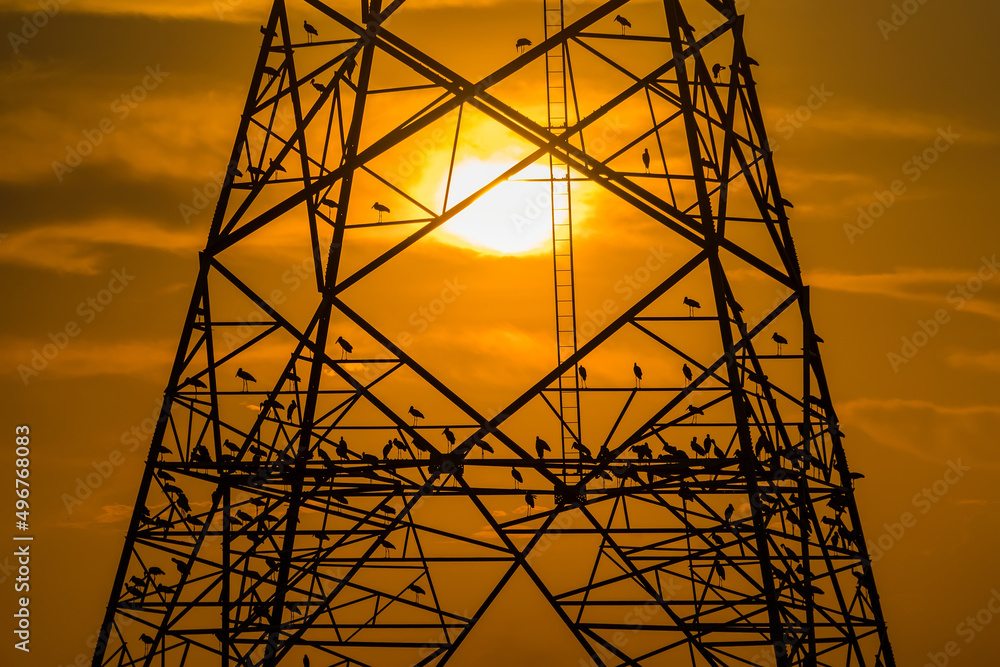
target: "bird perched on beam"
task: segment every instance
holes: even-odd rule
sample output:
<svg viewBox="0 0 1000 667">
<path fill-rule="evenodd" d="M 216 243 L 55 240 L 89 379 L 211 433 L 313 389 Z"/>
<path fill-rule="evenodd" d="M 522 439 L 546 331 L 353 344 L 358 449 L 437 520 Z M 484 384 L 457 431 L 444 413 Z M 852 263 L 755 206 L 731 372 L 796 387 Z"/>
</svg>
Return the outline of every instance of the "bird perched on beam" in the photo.
<svg viewBox="0 0 1000 667">
<path fill-rule="evenodd" d="M 248 391 L 248 383 L 256 383 L 256 379 L 249 373 L 245 371 L 240 367 L 237 372 L 236 375 L 237 378 L 242 380 L 243 384 L 243 390 L 244 392 Z"/>
<path fill-rule="evenodd" d="M 726 69 L 726 67 L 717 63 L 712 66 L 712 70 L 713 76 L 717 82 L 721 71 Z"/>
<path fill-rule="evenodd" d="M 375 202 L 371 208 L 375 210 L 379 213 L 378 222 L 382 222 L 383 220 L 382 215 L 385 213 L 390 213 L 390 208 L 378 202 Z"/>
<path fill-rule="evenodd" d="M 315 27 L 314 27 L 306 21 L 304 21 L 304 28 L 307 35 L 307 43 L 311 43 L 313 36 L 318 37 L 318 32 Z"/>
<path fill-rule="evenodd" d="M 693 374 L 689 366 L 685 363 L 682 368 L 682 371 L 685 378 L 685 386 L 693 380 Z"/>
<path fill-rule="evenodd" d="M 586 388 L 587 376 L 587 371 L 584 366 L 580 365 L 578 368 L 578 373 L 581 380 L 583 382 L 584 388 Z"/>
<path fill-rule="evenodd" d="M 520 38 L 516 41 L 515 46 L 519 53 L 523 53 L 526 48 L 532 45 L 532 43 L 529 39 L 525 38 Z"/>
<path fill-rule="evenodd" d="M 685 296 L 682 302 L 689 307 L 689 316 L 692 317 L 694 316 L 694 310 L 702 308 L 699 302 L 695 300 Z"/>
<path fill-rule="evenodd" d="M 516 468 L 512 467 L 511 470 L 511 475 L 515 482 L 515 489 L 518 488 L 519 484 L 523 483 L 523 478 L 520 472 Z"/>
<path fill-rule="evenodd" d="M 627 27 L 629 30 L 632 26 L 630 22 L 624 17 L 620 15 L 616 15 L 615 19 L 614 17 L 615 22 L 619 23 L 621 27 L 622 31 L 623 36 Z"/>
<path fill-rule="evenodd" d="M 645 148 L 642 156 L 642 160 L 647 174 L 649 172 L 651 160 L 648 148 Z"/>
<path fill-rule="evenodd" d="M 411 405 L 409 408 L 408 412 L 413 418 L 413 425 L 416 426 L 417 419 L 423 419 L 425 418 L 424 414 Z"/>
<path fill-rule="evenodd" d="M 342 337 L 338 337 L 335 342 L 342 350 L 342 360 L 344 360 L 348 354 L 353 353 L 353 346 L 347 341 Z"/>
<path fill-rule="evenodd" d="M 636 362 L 633 367 L 633 372 L 636 379 L 636 388 L 641 388 L 642 370 Z"/>
<path fill-rule="evenodd" d="M 544 458 L 544 452 L 551 452 L 551 448 L 544 440 L 537 436 L 536 437 L 535 446 L 537 455 L 539 459 Z"/>
<path fill-rule="evenodd" d="M 776 332 L 772 334 L 772 339 L 777 345 L 777 355 L 781 355 L 781 346 L 786 344 L 789 342 L 785 338 Z"/>
</svg>

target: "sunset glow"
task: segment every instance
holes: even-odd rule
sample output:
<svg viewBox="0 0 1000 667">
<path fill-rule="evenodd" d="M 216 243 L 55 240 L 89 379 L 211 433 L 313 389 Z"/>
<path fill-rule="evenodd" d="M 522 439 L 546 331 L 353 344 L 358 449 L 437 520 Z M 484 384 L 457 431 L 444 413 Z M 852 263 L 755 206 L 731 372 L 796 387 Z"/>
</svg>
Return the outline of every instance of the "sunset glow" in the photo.
<svg viewBox="0 0 1000 667">
<path fill-rule="evenodd" d="M 551 238 L 551 204 L 549 183 L 539 181 L 548 178 L 548 169 L 538 164 L 524 170 L 518 177 L 501 183 L 486 193 L 466 209 L 447 222 L 442 228 L 448 242 L 487 254 L 518 255 L 548 251 Z M 506 165 L 498 162 L 486 162 L 476 159 L 470 159 L 457 165 L 448 198 L 449 205 L 454 205 L 481 188 L 505 169 Z M 447 183 L 440 186 L 442 198 Z"/>
</svg>

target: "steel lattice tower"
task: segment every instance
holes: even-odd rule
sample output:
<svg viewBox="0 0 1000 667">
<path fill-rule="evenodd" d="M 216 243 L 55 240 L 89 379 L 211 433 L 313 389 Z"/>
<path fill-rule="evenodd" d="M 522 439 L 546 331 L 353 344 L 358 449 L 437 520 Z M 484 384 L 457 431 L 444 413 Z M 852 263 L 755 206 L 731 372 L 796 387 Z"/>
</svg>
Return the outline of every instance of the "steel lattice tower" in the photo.
<svg viewBox="0 0 1000 667">
<path fill-rule="evenodd" d="M 545 38 L 479 81 L 469 80 L 395 34 L 392 23 L 406 3 L 371 0 L 353 19 L 316 0 L 276 1 L 262 32 L 263 42 L 167 388 L 93 665 L 448 665 L 525 663 L 567 665 L 894 665 L 847 466 L 791 235 L 742 35 L 744 22 L 733 0 L 666 0 L 655 16 L 631 29 L 615 17 L 637 9 L 615 0 L 587 12 L 544 0 Z M 554 279 L 537 290 L 554 298 L 554 362 L 498 410 L 488 411 L 447 373 L 398 339 L 378 314 L 393 309 L 392 283 L 422 239 L 474 205 L 483 194 L 535 165 L 548 170 Z M 601 268 L 576 249 L 571 191 L 590 186 L 674 240 L 665 268 L 590 332 L 582 332 L 579 303 Z M 486 126 L 521 146 L 520 155 L 469 195 L 449 195 L 458 152 Z M 446 146 L 421 165 L 448 185 L 436 202 L 389 172 L 440 128 L 448 128 Z M 272 290 L 282 279 L 259 256 L 289 239 L 300 242 L 313 268 L 301 289 Z M 539 64 L 545 67 L 546 100 L 524 112 L 505 102 L 504 83 L 523 75 L 540 89 Z M 644 361 L 645 383 L 632 377 L 632 360 Z M 604 72 L 607 85 L 589 91 L 584 83 Z M 383 211 L 372 212 L 370 192 L 382 192 Z"/>
</svg>

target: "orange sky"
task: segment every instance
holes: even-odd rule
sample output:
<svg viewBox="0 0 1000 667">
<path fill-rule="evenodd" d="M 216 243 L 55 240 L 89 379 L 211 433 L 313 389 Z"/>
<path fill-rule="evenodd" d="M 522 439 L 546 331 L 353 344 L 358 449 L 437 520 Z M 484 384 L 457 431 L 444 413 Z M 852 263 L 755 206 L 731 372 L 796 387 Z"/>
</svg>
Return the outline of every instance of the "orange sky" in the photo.
<svg viewBox="0 0 1000 667">
<path fill-rule="evenodd" d="M 884 608 L 899 665 L 921 665 L 952 640 L 962 649 L 950 664 L 986 667 L 1000 651 L 1000 624 L 987 625 L 967 643 L 963 620 L 983 608 L 1000 582 L 996 570 L 1000 411 L 998 398 L 1000 297 L 994 266 L 1000 241 L 990 209 L 992 150 L 998 145 L 995 24 L 1000 10 L 967 1 L 926 3 L 891 32 L 892 2 L 838 5 L 745 1 L 747 51 L 762 64 L 755 74 L 783 194 L 796 205 L 790 220 L 806 282 L 812 286 L 812 310 L 852 469 L 865 473 L 857 494 Z M 30 424 L 34 433 L 32 523 L 38 552 L 33 587 L 36 650 L 12 664 L 68 667 L 83 653 L 103 614 L 158 404 L 176 348 L 222 171 L 229 157 L 268 6 L 258 1 L 131 3 L 114 0 L 72 0 L 32 33 L 22 21 L 38 10 L 35 2 L 0 2 L 0 21 L 9 42 L 0 51 L 4 157 L 0 165 L 0 269 L 8 286 L 1 341 L 4 425 Z M 413 336 L 412 352 L 462 361 L 452 381 L 481 397 L 480 410 L 499 409 L 525 380 L 544 370 L 552 349 L 536 332 L 551 326 L 534 285 L 550 279 L 551 260 L 546 254 L 488 255 L 442 236 L 421 244 L 384 279 L 354 296 L 358 303 L 380 302 L 369 314 L 385 330 Z M 429 1 L 409 3 L 392 29 L 472 80 L 514 58 L 513 38 L 526 35 L 540 42 L 539 3 Z M 580 276 L 583 314 L 591 312 L 651 254 L 678 249 L 649 222 L 614 217 L 600 194 L 580 188 L 580 254 L 607 271 Z M 292 301 L 305 297 L 310 260 L 277 233 L 245 244 L 245 261 L 259 264 L 263 284 Z M 497 89 L 530 114 L 541 108 L 530 74 Z M 467 151 L 509 160 L 520 155 L 503 136 L 480 138 Z M 33 375 L 18 370 L 49 344 L 65 345 Z M 908 359 L 903 345 L 936 318 L 935 334 Z M 435 314 L 425 294 L 460 293 L 454 304 Z M 13 608 L 10 576 L 0 586 L 0 617 Z M 70 171 L 52 164 L 75 162 L 68 146 L 95 144 Z M 760 310 L 786 295 L 761 282 Z M 90 490 L 77 487 L 94 470 L 110 473 Z M 889 527 L 908 511 L 917 522 L 900 534 Z M 957 463 L 969 468 L 953 485 L 940 482 Z M 628 5 L 633 17 L 657 10 L 654 2 Z M 609 359 L 595 371 L 610 374 L 630 360 Z M 442 184 L 428 181 L 418 187 L 437 194 Z M 0 647 L 5 665 L 13 654 L 7 640 Z M 470 159 L 466 172 L 491 169 Z M 361 263 L 364 247 L 345 263 Z"/>
</svg>

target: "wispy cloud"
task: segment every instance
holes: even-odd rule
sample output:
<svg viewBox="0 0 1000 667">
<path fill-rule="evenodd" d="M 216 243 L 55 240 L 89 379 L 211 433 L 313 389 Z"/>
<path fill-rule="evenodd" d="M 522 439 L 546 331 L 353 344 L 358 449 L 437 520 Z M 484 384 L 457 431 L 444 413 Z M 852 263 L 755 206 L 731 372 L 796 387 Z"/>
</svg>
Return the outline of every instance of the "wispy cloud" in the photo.
<svg viewBox="0 0 1000 667">
<path fill-rule="evenodd" d="M 47 364 L 39 377 L 72 378 L 127 375 L 140 376 L 160 383 L 166 375 L 174 356 L 175 346 L 173 342 L 95 342 L 80 340 L 72 342 Z M 0 346 L 0 366 L 14 368 L 22 364 L 27 365 L 31 364 L 32 349 L 48 341 L 44 338 L 40 340 L 22 339 L 5 339 Z"/>
<path fill-rule="evenodd" d="M 994 349 L 993 351 L 981 352 L 959 351 L 954 352 L 947 357 L 948 364 L 956 368 L 969 368 L 983 371 L 1000 373 L 1000 351 Z"/>
<path fill-rule="evenodd" d="M 12 233 L 0 245 L 0 263 L 23 265 L 70 274 L 94 275 L 103 270 L 103 260 L 109 246 L 127 246 L 188 253 L 196 252 L 204 243 L 202 230 L 169 230 L 145 221 L 101 220 L 83 224 L 52 224 Z"/>
<path fill-rule="evenodd" d="M 851 274 L 827 270 L 806 271 L 805 276 L 806 283 L 819 288 L 843 292 L 881 296 L 900 300 L 931 304 L 940 307 L 948 305 L 949 294 L 959 286 L 964 285 L 975 275 L 975 271 L 966 271 L 955 269 L 906 268 L 889 273 Z M 995 319 L 1000 319 L 1000 304 L 990 300 L 987 294 L 981 292 L 971 299 L 964 299 L 964 310 L 977 313 Z M 987 282 L 986 290 L 992 289 Z"/>
<path fill-rule="evenodd" d="M 1000 429 L 1000 405 L 985 405 L 946 406 L 923 400 L 862 398 L 841 403 L 838 409 L 845 430 L 849 435 L 853 429 L 859 429 L 880 444 L 930 462 L 939 463 L 965 456 L 967 464 L 995 469 L 999 467 L 995 453 L 996 432 Z"/>
</svg>

